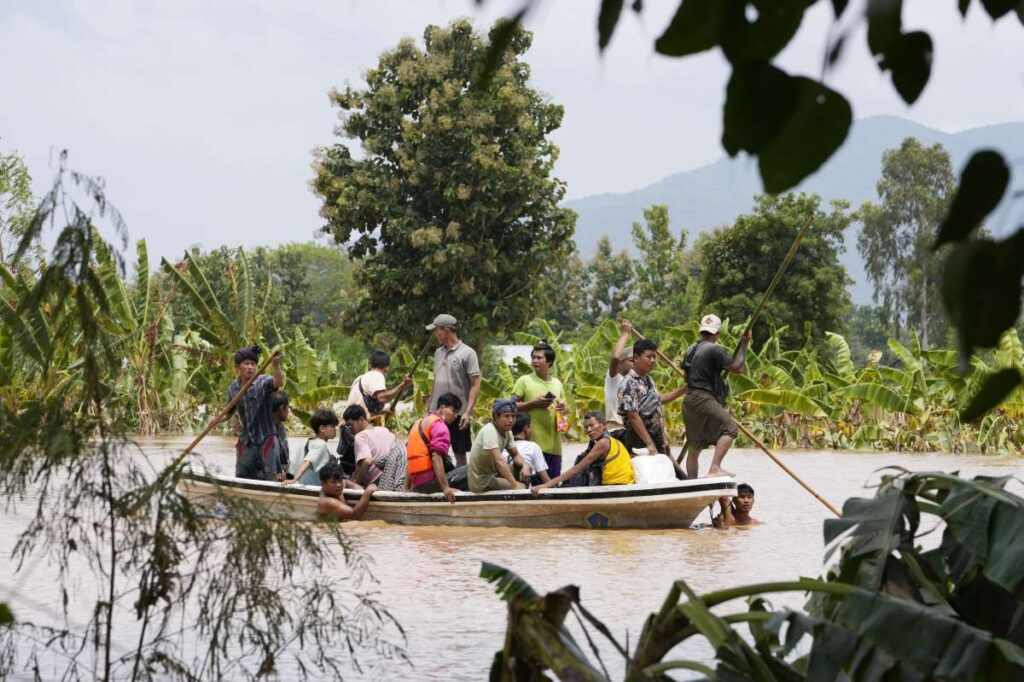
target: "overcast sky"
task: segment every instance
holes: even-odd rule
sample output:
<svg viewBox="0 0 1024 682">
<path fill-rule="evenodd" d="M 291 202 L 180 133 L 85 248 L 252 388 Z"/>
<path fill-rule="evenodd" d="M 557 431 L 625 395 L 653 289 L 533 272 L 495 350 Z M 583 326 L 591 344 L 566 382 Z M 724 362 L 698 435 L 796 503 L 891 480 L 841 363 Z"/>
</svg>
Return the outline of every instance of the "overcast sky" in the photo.
<svg viewBox="0 0 1024 682">
<path fill-rule="evenodd" d="M 69 149 L 71 167 L 106 178 L 109 196 L 125 216 L 132 240 L 145 236 L 152 256 L 178 257 L 189 245 L 271 244 L 310 239 L 319 228 L 318 202 L 309 189 L 313 148 L 330 143 L 337 116 L 326 95 L 331 87 L 361 83 L 361 74 L 403 36 L 421 37 L 425 25 L 469 15 L 483 28 L 519 3 L 493 0 L 480 9 L 471 0 L 150 0 L 2 0 L 0 14 L 0 149 L 24 155 L 40 192 L 52 178 L 55 150 Z M 527 20 L 536 37 L 528 55 L 536 87 L 567 108 L 562 129 L 554 136 L 562 151 L 556 174 L 568 182 L 568 198 L 636 189 L 672 173 L 704 165 L 722 156 L 719 139 L 727 67 L 718 52 L 679 60 L 654 55 L 652 43 L 667 24 L 679 0 L 648 0 L 640 17 L 627 11 L 605 55 L 598 54 L 595 29 L 598 0 L 546 0 Z M 904 28 L 929 30 L 937 47 L 932 78 L 917 105 L 908 109 L 876 69 L 865 46 L 862 26 L 854 26 L 842 60 L 826 79 L 852 101 L 856 118 L 893 113 L 948 132 L 1024 118 L 1024 30 L 1012 15 L 993 25 L 977 4 L 962 23 L 952 0 L 909 0 L 905 9 Z M 819 75 L 831 19 L 830 2 L 819 2 L 806 18 L 797 39 L 778 60 L 783 69 L 814 76 Z"/>
</svg>

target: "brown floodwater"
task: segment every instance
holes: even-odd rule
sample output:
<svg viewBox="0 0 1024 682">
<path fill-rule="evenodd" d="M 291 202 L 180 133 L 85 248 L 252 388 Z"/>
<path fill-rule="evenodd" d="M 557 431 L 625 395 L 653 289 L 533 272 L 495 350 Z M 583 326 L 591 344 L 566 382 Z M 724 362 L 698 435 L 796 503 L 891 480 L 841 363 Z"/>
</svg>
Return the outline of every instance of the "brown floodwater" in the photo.
<svg viewBox="0 0 1024 682">
<path fill-rule="evenodd" d="M 371 558 L 378 596 L 405 629 L 411 667 L 396 664 L 376 669 L 373 675 L 395 679 L 444 680 L 485 680 L 494 652 L 502 646 L 506 620 L 505 606 L 479 575 L 482 560 L 500 564 L 517 572 L 541 592 L 572 584 L 579 585 L 583 603 L 621 639 L 634 642 L 647 615 L 659 607 L 673 580 L 684 578 L 698 593 L 734 585 L 820 574 L 823 554 L 822 522 L 832 514 L 760 452 L 752 450 L 735 450 L 726 459 L 725 466 L 756 489 L 753 517 L 765 522 L 760 526 L 722 531 L 706 527 L 710 519 L 706 512 L 697 519 L 698 528 L 686 530 L 545 530 L 400 526 L 376 522 L 345 524 L 360 550 Z M 864 486 L 877 479 L 876 469 L 892 465 L 914 470 L 958 471 L 968 475 L 1017 473 L 1022 460 L 1008 457 L 930 454 L 791 451 L 782 455 L 787 464 L 837 507 L 849 496 L 872 496 Z M 20 513 L 11 513 L 0 531 L 0 601 L 10 602 L 16 614 L 42 619 L 59 607 L 55 567 L 35 566 L 30 575 L 14 575 L 9 553 L 27 518 Z M 208 437 L 200 448 L 207 464 L 233 472 L 233 444 L 228 438 Z M 141 444 L 150 458 L 169 459 L 189 441 L 188 436 L 144 439 Z M 620 677 L 622 666 L 610 646 L 594 633 L 613 677 Z M 706 658 L 709 652 L 696 645 L 677 654 Z M 797 606 L 803 601 L 798 596 L 774 602 Z M 580 451 L 580 446 L 568 446 L 567 460 Z M 302 439 L 292 439 L 292 450 L 301 452 Z M 587 648 L 574 624 L 580 646 Z"/>
</svg>

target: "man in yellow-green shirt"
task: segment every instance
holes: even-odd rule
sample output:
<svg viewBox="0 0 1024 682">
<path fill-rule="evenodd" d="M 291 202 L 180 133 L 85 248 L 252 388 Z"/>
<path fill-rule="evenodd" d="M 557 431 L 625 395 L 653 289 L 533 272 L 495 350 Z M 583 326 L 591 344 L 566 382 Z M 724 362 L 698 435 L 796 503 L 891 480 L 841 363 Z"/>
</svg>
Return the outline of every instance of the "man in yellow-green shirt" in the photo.
<svg viewBox="0 0 1024 682">
<path fill-rule="evenodd" d="M 512 397 L 519 412 L 529 414 L 533 428 L 533 439 L 541 448 L 548 466 L 549 477 L 557 477 L 561 471 L 562 454 L 561 437 L 556 424 L 556 410 L 564 412 L 565 408 L 563 397 L 564 392 L 562 384 L 558 378 L 551 376 L 551 370 L 556 358 L 555 350 L 546 341 L 541 341 L 531 350 L 531 364 L 535 372 L 519 377 L 512 390 Z"/>
</svg>

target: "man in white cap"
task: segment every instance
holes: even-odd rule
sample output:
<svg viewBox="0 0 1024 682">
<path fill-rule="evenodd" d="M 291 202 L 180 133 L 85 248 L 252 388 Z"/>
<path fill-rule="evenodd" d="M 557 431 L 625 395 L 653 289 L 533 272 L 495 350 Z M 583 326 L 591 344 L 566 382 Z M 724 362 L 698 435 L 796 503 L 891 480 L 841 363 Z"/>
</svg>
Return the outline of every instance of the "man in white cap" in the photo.
<svg viewBox="0 0 1024 682">
<path fill-rule="evenodd" d="M 711 313 L 703 317 L 700 322 L 700 339 L 686 350 L 682 365 L 687 377 L 687 388 L 683 412 L 687 443 L 686 473 L 689 479 L 697 478 L 699 453 L 704 447 L 711 446 L 715 448 L 708 476 L 732 476 L 720 466 L 738 433 L 737 425 L 724 407 L 728 392 L 728 386 L 722 375 L 723 370 L 739 374 L 744 369 L 746 352 L 751 337 L 746 333 L 741 337 L 739 348 L 735 358 L 717 343 L 721 326 L 721 319 Z"/>
<path fill-rule="evenodd" d="M 440 346 L 434 354 L 434 383 L 428 407 L 431 412 L 437 409 L 436 401 L 442 395 L 453 392 L 461 401 L 464 410 L 449 426 L 452 451 L 455 455 L 457 467 L 466 465 L 466 454 L 472 446 L 470 427 L 472 414 L 479 395 L 481 384 L 480 367 L 477 353 L 459 339 L 456 318 L 448 314 L 439 314 L 425 329 L 433 332 Z"/>
</svg>

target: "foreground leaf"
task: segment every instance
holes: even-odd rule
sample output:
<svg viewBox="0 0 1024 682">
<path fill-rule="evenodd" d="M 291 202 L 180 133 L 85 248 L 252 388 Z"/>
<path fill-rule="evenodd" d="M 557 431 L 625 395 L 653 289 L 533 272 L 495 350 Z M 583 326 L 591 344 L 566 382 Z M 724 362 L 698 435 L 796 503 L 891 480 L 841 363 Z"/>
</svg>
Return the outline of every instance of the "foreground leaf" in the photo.
<svg viewBox="0 0 1024 682">
<path fill-rule="evenodd" d="M 960 419 L 965 422 L 971 422 L 981 417 L 999 404 L 1022 383 L 1022 376 L 1019 370 L 1015 368 L 1005 368 L 986 378 L 982 386 L 963 410 L 960 415 Z"/>
</svg>

